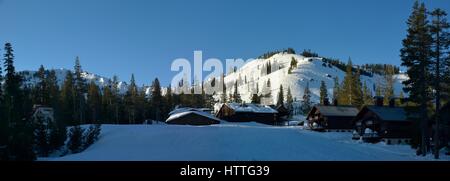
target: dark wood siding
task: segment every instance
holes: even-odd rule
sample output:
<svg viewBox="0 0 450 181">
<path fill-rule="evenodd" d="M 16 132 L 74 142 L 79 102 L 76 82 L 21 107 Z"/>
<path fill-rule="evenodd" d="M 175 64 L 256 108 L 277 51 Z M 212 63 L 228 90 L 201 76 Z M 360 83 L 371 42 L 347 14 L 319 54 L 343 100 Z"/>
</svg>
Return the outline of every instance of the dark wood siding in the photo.
<svg viewBox="0 0 450 181">
<path fill-rule="evenodd" d="M 363 135 L 366 128 L 370 128 L 372 130 L 377 132 L 379 138 L 410 138 L 412 134 L 411 133 L 412 127 L 412 122 L 407 120 L 384 120 L 380 118 L 377 114 L 366 108 L 363 108 L 354 121 L 354 128 L 359 135 Z"/>
<path fill-rule="evenodd" d="M 273 125 L 277 122 L 278 118 L 276 113 L 263 113 L 243 112 L 237 112 L 232 109 L 228 106 L 224 104 L 216 115 L 218 118 L 231 122 L 257 122 L 265 124 Z"/>
</svg>

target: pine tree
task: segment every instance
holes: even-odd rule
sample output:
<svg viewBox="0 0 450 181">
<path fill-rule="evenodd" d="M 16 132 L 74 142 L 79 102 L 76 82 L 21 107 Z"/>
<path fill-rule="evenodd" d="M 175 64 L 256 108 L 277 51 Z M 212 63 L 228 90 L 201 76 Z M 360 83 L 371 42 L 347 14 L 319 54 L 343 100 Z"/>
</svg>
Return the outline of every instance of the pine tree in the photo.
<svg viewBox="0 0 450 181">
<path fill-rule="evenodd" d="M 309 87 L 309 82 L 308 82 L 304 90 L 303 101 L 302 110 L 305 115 L 309 112 L 312 106 L 311 99 L 310 101 L 311 97 L 311 93 Z"/>
<path fill-rule="evenodd" d="M 279 92 L 277 97 L 277 101 L 276 105 L 279 106 L 284 104 L 284 92 L 283 87 L 280 83 L 280 87 Z"/>
<path fill-rule="evenodd" d="M 260 104 L 261 103 L 261 99 L 259 95 L 258 97 L 258 94 L 252 94 L 251 101 L 252 104 Z"/>
<path fill-rule="evenodd" d="M 364 82 L 363 87 L 363 99 L 364 105 L 372 105 L 373 103 L 372 96 L 373 98 L 371 90 L 368 88 L 366 82 Z"/>
<path fill-rule="evenodd" d="M 75 108 L 75 117 L 77 121 L 78 119 L 79 124 L 83 124 L 85 122 L 86 104 L 85 93 L 86 95 L 86 84 L 85 80 L 82 76 L 82 69 L 80 64 L 79 57 L 77 56 L 75 61 L 74 72 L 75 76 L 74 81 L 75 92 L 74 90 L 75 95 L 74 97 L 76 105 Z"/>
<path fill-rule="evenodd" d="M 35 101 L 37 104 L 49 106 L 50 104 L 50 96 L 47 83 L 48 83 L 47 80 L 45 70 L 45 68 L 41 65 L 37 73 L 38 83 L 37 83 L 35 91 L 36 101 Z"/>
<path fill-rule="evenodd" d="M 243 102 L 242 101 L 241 97 L 238 91 L 238 84 L 236 80 L 234 87 L 233 98 L 233 102 L 239 103 Z"/>
<path fill-rule="evenodd" d="M 339 83 L 339 79 L 340 78 L 336 77 L 334 79 L 333 95 L 333 102 L 338 101 L 340 100 L 340 96 L 339 95 L 341 90 L 340 87 Z"/>
<path fill-rule="evenodd" d="M 293 117 L 292 116 L 293 110 L 293 102 L 294 102 L 290 87 L 288 87 L 286 99 L 287 104 L 287 108 L 289 111 L 289 118 Z"/>
<path fill-rule="evenodd" d="M 62 112 L 63 110 L 59 95 L 60 95 L 59 87 L 57 81 L 56 72 L 53 70 L 49 71 L 47 75 L 44 76 L 46 71 L 42 65 L 38 74 L 40 78 L 40 86 L 36 89 L 43 92 L 38 93 L 43 99 L 42 104 L 52 107 L 54 111 L 53 120 L 47 120 L 46 130 L 48 146 L 48 151 L 50 152 L 58 149 L 63 146 L 65 141 L 67 137 L 66 124 L 64 120 Z"/>
<path fill-rule="evenodd" d="M 377 97 L 381 97 L 383 95 L 382 91 L 383 92 L 381 85 L 380 87 L 381 83 L 379 83 L 379 84 L 375 86 L 375 94 Z"/>
<path fill-rule="evenodd" d="M 272 91 L 270 77 L 267 81 L 266 86 L 263 90 L 264 96 L 266 99 L 270 100 L 270 103 L 272 103 Z M 268 103 L 267 101 L 266 104 Z"/>
<path fill-rule="evenodd" d="M 9 128 L 7 133 L 8 135 L 7 152 L 11 154 L 5 159 L 20 160 L 35 160 L 35 155 L 32 148 L 33 142 L 33 128 L 31 123 L 26 116 L 29 110 L 24 106 L 26 105 L 24 99 L 28 98 L 21 89 L 22 79 L 15 71 L 14 62 L 14 56 L 12 46 L 9 42 L 5 44 L 4 64 L 6 73 L 5 78 L 4 91 L 4 108 L 6 112 L 7 127 Z"/>
<path fill-rule="evenodd" d="M 434 146 L 435 144 L 434 154 L 436 159 L 439 159 L 439 152 L 440 144 L 439 146 L 440 132 L 440 115 L 442 82 L 442 75 L 446 75 L 443 68 L 445 68 L 444 60 L 449 59 L 448 51 L 450 44 L 450 34 L 449 32 L 450 24 L 448 23 L 446 18 L 447 14 L 444 10 L 438 8 L 431 12 L 432 20 L 430 27 L 432 38 L 432 63 L 435 65 L 431 67 L 431 73 L 434 81 L 434 85 L 430 85 L 435 89 L 435 121 L 436 121 L 435 125 Z"/>
<path fill-rule="evenodd" d="M 327 89 L 326 85 L 324 81 L 321 81 L 320 92 L 320 102 L 323 106 L 324 105 L 326 100 L 328 100 L 328 96 Z"/>
<path fill-rule="evenodd" d="M 352 91 L 354 90 L 353 86 L 355 80 L 353 74 L 353 70 L 352 72 L 353 67 L 351 59 L 349 58 L 346 68 L 346 73 L 342 84 L 342 95 L 346 95 L 344 96 L 340 96 L 340 101 L 339 99 L 340 104 L 345 105 L 351 105 L 354 100 Z"/>
<path fill-rule="evenodd" d="M 119 124 L 120 114 L 119 116 L 120 109 L 119 111 L 120 107 L 121 101 L 119 93 L 119 80 L 117 76 L 115 74 L 113 77 L 112 83 L 111 87 L 112 86 L 111 90 L 112 92 L 112 103 L 113 115 L 114 119 L 113 119 L 115 124 Z"/>
<path fill-rule="evenodd" d="M 360 77 L 360 70 L 358 69 L 356 74 L 353 76 L 352 91 L 351 89 L 352 97 L 351 105 L 358 106 L 356 107 L 361 108 L 364 104 L 363 92 Z"/>
<path fill-rule="evenodd" d="M 429 68 L 431 56 L 431 46 L 432 38 L 430 34 L 427 18 L 425 5 L 416 1 L 413 7 L 413 11 L 407 22 L 408 27 L 407 36 L 403 41 L 403 47 L 400 51 L 401 55 L 402 65 L 408 67 L 407 72 L 409 79 L 403 82 L 405 91 L 409 93 L 409 97 L 411 101 L 419 105 L 419 109 L 413 112 L 419 113 L 420 117 L 418 120 L 420 123 L 420 130 L 421 139 L 419 142 L 420 148 L 419 153 L 425 156 L 427 153 L 427 148 L 429 145 L 429 133 L 427 129 L 428 125 L 427 104 L 431 99 L 430 84 L 430 72 Z"/>
<path fill-rule="evenodd" d="M 125 107 L 126 107 L 128 123 L 130 124 L 134 124 L 136 121 L 137 110 L 136 107 L 136 103 L 138 95 L 137 84 L 136 86 L 134 75 L 133 73 L 131 76 L 130 82 L 130 86 L 129 84 L 128 89 L 125 98 Z"/>
<path fill-rule="evenodd" d="M 98 123 L 99 119 L 101 106 L 101 102 L 102 102 L 100 93 L 99 88 L 95 83 L 94 81 L 91 81 L 88 87 L 88 95 L 87 93 L 88 100 L 88 104 L 90 119 L 89 117 L 90 121 L 89 123 Z"/>
<path fill-rule="evenodd" d="M 158 78 L 156 78 L 153 82 L 151 88 L 152 92 L 151 97 L 151 102 L 153 110 L 153 118 L 158 121 L 159 121 L 164 117 L 161 113 L 162 99 L 161 87 Z"/>
<path fill-rule="evenodd" d="M 114 99 L 112 91 L 112 84 L 109 80 L 108 85 L 103 87 L 103 92 L 101 102 L 101 123 L 105 123 L 112 124 L 114 120 L 114 110 L 113 101 Z"/>
<path fill-rule="evenodd" d="M 44 120 L 46 119 L 41 116 L 37 116 L 36 119 L 37 120 L 33 120 L 35 124 L 34 134 L 35 138 L 35 142 L 37 150 L 38 155 L 42 157 L 48 157 L 51 147 L 50 149 L 49 137 L 48 126 L 49 120 Z"/>
<path fill-rule="evenodd" d="M 3 81 L 2 64 L 3 66 L 1 59 L 0 60 L 0 147 L 6 147 L 8 138 L 8 124 L 7 120 L 5 116 L 6 112 L 4 109 L 6 107 L 4 107 L 3 88 Z M 7 160 L 7 158 L 6 154 L 4 154 L 0 153 L 0 161 L 3 160 Z"/>
<path fill-rule="evenodd" d="M 83 129 L 80 125 L 76 125 L 71 128 L 69 132 L 69 137 L 68 146 L 69 150 L 73 153 L 77 153 L 81 152 L 83 148 L 82 147 L 84 143 L 83 144 L 83 139 L 84 127 Z"/>
<path fill-rule="evenodd" d="M 99 136 L 101 132 L 101 124 L 92 124 L 94 125 L 90 125 L 86 132 L 83 136 L 82 139 L 84 140 L 81 147 L 84 151 L 86 149 L 96 141 L 97 141 Z"/>
<path fill-rule="evenodd" d="M 75 109 L 76 103 L 74 98 L 75 94 L 74 90 L 73 75 L 70 70 L 68 71 L 65 78 L 60 95 L 61 109 L 61 117 L 62 121 L 64 121 L 66 125 L 67 125 L 73 126 L 81 123 L 74 121 L 78 119 L 75 116 Z"/>
<path fill-rule="evenodd" d="M 391 67 L 387 67 L 386 70 L 384 77 L 385 81 L 384 94 L 384 104 L 387 105 L 389 104 L 390 99 L 394 97 L 394 75 L 395 73 L 393 68 Z"/>
<path fill-rule="evenodd" d="M 51 150 L 57 150 L 64 146 L 67 136 L 67 131 L 65 125 L 57 120 L 56 120 L 50 124 L 49 125 L 49 145 Z"/>
<path fill-rule="evenodd" d="M 296 68 L 298 63 L 296 59 L 293 57 L 292 58 L 290 64 L 290 66 L 288 70 L 288 73 L 291 74 L 293 69 L 295 69 Z"/>
<path fill-rule="evenodd" d="M 166 109 L 170 112 L 174 107 L 174 103 L 172 89 L 171 85 L 170 84 L 167 88 L 167 91 L 165 97 L 164 95 L 165 99 L 164 97 L 166 104 Z"/>
<path fill-rule="evenodd" d="M 145 89 L 141 89 L 138 93 L 136 104 L 137 114 L 136 119 L 138 122 L 139 123 L 143 123 L 148 114 L 148 103 L 146 95 L 146 91 Z M 166 103 L 164 99 L 162 101 L 161 109 L 161 113 L 164 117 L 162 118 L 165 119 L 165 114 L 168 113 L 165 109 L 166 107 Z"/>
<path fill-rule="evenodd" d="M 222 87 L 221 102 L 222 103 L 226 103 L 227 101 L 227 90 L 224 77 L 224 74 L 222 74 L 221 79 Z"/>
<path fill-rule="evenodd" d="M 47 85 L 48 91 L 49 105 L 55 109 L 59 107 L 60 103 L 59 102 L 59 97 L 60 93 L 59 86 L 57 80 L 56 72 L 53 70 L 51 70 L 45 80 Z"/>
</svg>

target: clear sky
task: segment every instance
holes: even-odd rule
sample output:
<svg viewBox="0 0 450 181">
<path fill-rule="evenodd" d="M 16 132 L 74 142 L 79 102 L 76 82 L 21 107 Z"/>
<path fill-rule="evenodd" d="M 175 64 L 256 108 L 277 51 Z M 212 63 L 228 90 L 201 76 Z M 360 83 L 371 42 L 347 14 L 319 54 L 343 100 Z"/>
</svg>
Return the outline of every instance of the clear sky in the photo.
<svg viewBox="0 0 450 181">
<path fill-rule="evenodd" d="M 235 0 L 75 0 L 0 0 L 0 43 L 11 42 L 16 54 L 16 66 L 18 70 L 35 70 L 42 64 L 48 68 L 73 68 L 75 56 L 79 56 L 84 70 L 108 77 L 117 74 L 121 80 L 129 81 L 131 73 L 134 73 L 139 84 L 149 84 L 157 76 L 167 86 L 176 72 L 170 72 L 171 62 L 177 58 L 187 58 L 193 61 L 193 50 L 203 50 L 203 58 L 253 58 L 268 51 L 292 47 L 298 51 L 305 49 L 311 49 L 324 56 L 340 58 L 345 61 L 350 57 L 356 64 L 369 63 L 387 63 L 400 65 L 399 50 L 406 31 L 405 22 L 410 14 L 414 0 Z M 450 0 L 425 0 L 428 9 L 439 7 L 450 13 Z"/>
</svg>

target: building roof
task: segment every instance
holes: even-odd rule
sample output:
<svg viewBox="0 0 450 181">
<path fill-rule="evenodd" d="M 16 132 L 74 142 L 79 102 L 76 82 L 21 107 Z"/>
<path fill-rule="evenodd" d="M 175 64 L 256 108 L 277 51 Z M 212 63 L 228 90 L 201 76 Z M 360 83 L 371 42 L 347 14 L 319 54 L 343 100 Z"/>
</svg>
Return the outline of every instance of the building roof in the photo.
<svg viewBox="0 0 450 181">
<path fill-rule="evenodd" d="M 359 110 L 355 107 L 347 106 L 325 106 L 319 105 L 314 107 L 319 110 L 322 115 L 327 116 L 335 116 L 350 117 L 354 117 L 358 114 Z"/>
<path fill-rule="evenodd" d="M 208 108 L 196 108 L 184 107 L 182 108 L 177 108 L 170 112 L 168 115 L 172 115 L 173 114 L 185 112 L 190 111 L 206 112 L 211 112 L 212 110 Z"/>
<path fill-rule="evenodd" d="M 194 114 L 209 118 L 217 121 L 221 121 L 220 119 L 208 113 L 199 111 L 191 110 L 187 110 L 189 111 L 181 111 L 170 115 L 166 122 L 169 122 L 182 117 L 190 114 Z"/>
<path fill-rule="evenodd" d="M 381 119 L 385 121 L 408 121 L 406 112 L 404 109 L 405 108 L 397 107 L 378 106 L 366 106 L 365 108 L 371 111 L 375 114 Z"/>
<path fill-rule="evenodd" d="M 253 104 L 245 103 L 244 104 L 238 103 L 226 103 L 227 106 L 232 109 L 236 112 L 242 112 L 261 113 L 278 113 L 278 111 L 274 109 L 269 106 L 257 104 Z"/>
</svg>

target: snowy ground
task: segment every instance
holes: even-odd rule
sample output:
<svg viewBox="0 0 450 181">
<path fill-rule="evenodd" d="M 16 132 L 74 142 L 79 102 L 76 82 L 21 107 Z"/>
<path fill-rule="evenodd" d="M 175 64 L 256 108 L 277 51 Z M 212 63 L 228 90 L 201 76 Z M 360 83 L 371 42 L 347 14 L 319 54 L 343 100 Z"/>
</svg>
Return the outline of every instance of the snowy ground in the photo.
<svg viewBox="0 0 450 181">
<path fill-rule="evenodd" d="M 393 145 L 360 143 L 351 139 L 351 133 L 321 133 L 303 130 L 299 127 L 275 127 L 252 123 L 225 123 L 220 125 L 203 126 L 159 125 L 103 125 L 101 137 L 97 142 L 82 153 L 69 155 L 58 158 L 43 158 L 39 160 L 64 161 L 185 161 L 315 161 L 363 161 L 432 160 L 431 155 L 427 157 L 418 157 L 408 145 Z M 450 156 L 444 156 L 443 160 L 450 160 Z"/>
</svg>

